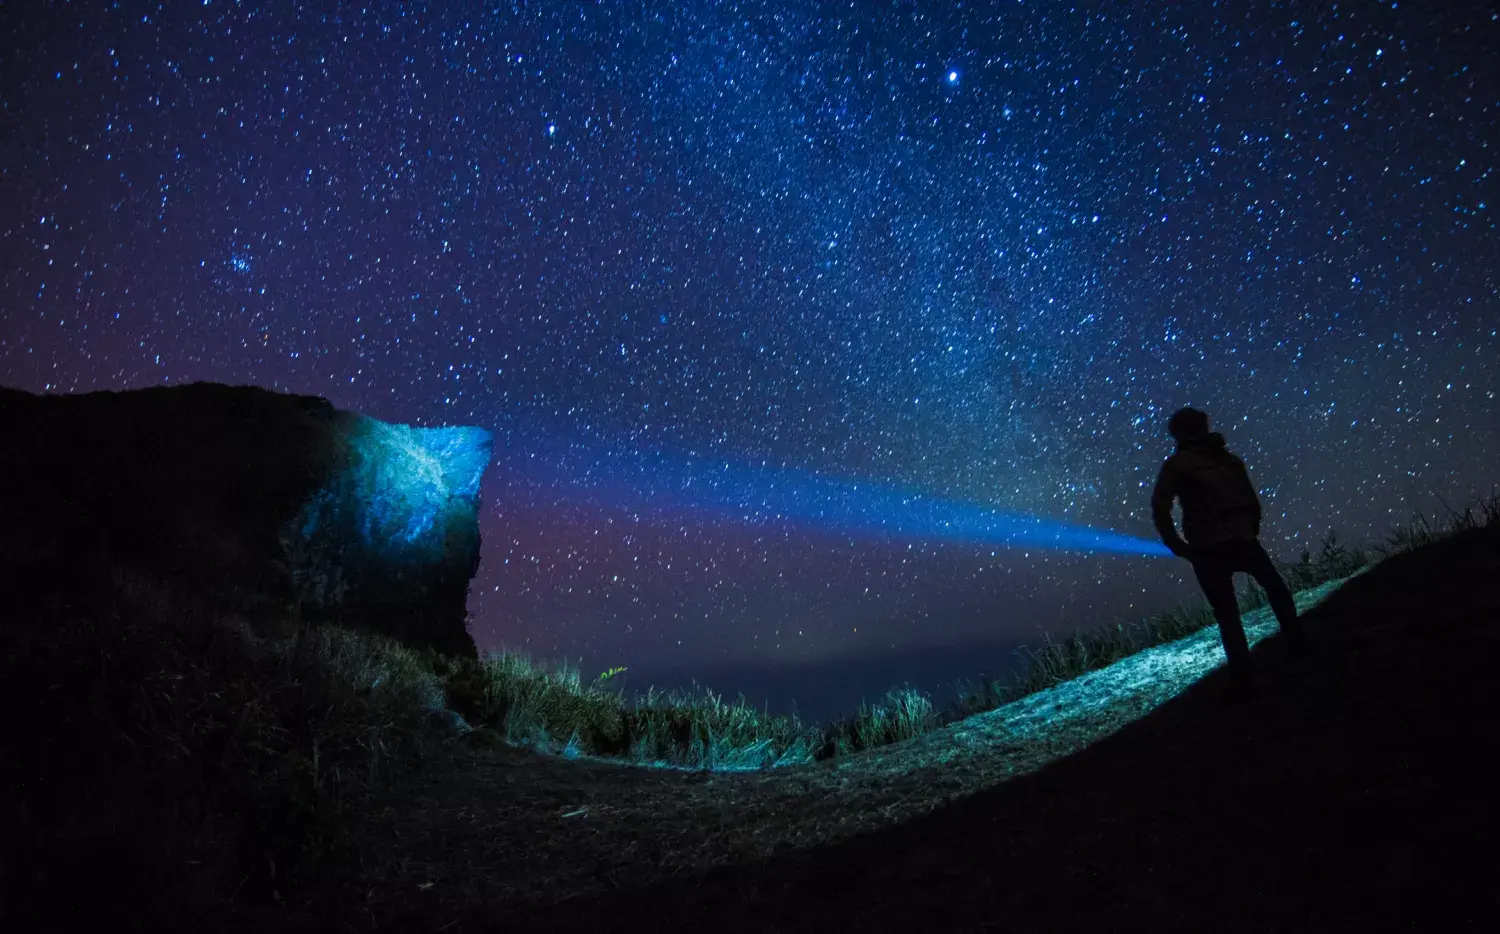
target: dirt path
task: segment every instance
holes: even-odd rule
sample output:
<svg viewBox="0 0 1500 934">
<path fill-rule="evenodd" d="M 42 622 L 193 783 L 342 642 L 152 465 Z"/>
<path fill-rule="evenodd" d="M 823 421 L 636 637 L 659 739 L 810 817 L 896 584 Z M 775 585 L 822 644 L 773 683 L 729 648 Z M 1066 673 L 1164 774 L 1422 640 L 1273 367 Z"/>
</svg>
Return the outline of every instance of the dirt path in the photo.
<svg viewBox="0 0 1500 934">
<path fill-rule="evenodd" d="M 687 918 L 716 919 L 716 929 L 769 931 L 854 930 L 1287 930 L 1490 929 L 1500 905 L 1500 799 L 1495 795 L 1493 763 L 1500 762 L 1495 659 L 1500 656 L 1500 535 L 1492 529 L 1401 557 L 1346 585 L 1309 616 L 1319 644 L 1317 658 L 1298 664 L 1277 657 L 1277 645 L 1263 646 L 1269 690 L 1253 703 L 1226 708 L 1217 674 L 1079 754 L 888 830 L 748 868 L 717 870 L 689 885 L 663 886 L 525 917 L 528 929 L 582 929 L 627 916 L 669 927 Z"/>
<path fill-rule="evenodd" d="M 418 789 L 402 791 L 363 828 L 365 857 L 355 876 L 321 895 L 322 913 L 341 902 L 365 925 L 378 930 L 383 915 L 417 898 L 428 906 L 427 919 L 457 919 L 481 905 L 508 910 L 641 887 L 719 867 L 742 865 L 892 827 L 1078 752 L 1152 711 L 1223 662 L 1216 629 L 1141 654 L 1053 689 L 911 741 L 830 763 L 758 772 L 710 774 L 636 768 L 598 761 L 545 758 L 506 748 L 479 751 Z M 1276 628 L 1267 610 L 1246 616 L 1251 639 L 1258 642 Z M 1298 596 L 1303 609 L 1312 607 L 1336 588 L 1332 585 Z"/>
<path fill-rule="evenodd" d="M 1500 646 L 1500 535 L 1475 533 L 1388 562 L 1332 594 L 1309 616 L 1318 655 L 1298 664 L 1279 658 L 1276 640 L 1258 649 L 1268 676 L 1265 696 L 1238 707 L 1223 704 L 1220 671 L 1172 697 L 1216 662 L 1211 631 L 916 741 L 840 763 L 768 773 L 695 775 L 497 753 L 477 765 L 462 785 L 443 785 L 371 822 L 371 840 L 380 840 L 357 885 L 330 891 L 322 907 L 354 930 L 574 930 L 712 925 L 717 930 L 1101 930 L 1233 930 L 1387 928 L 1398 919 L 1454 931 L 1494 914 L 1499 812 L 1487 761 L 1500 761 L 1492 667 Z"/>
</svg>

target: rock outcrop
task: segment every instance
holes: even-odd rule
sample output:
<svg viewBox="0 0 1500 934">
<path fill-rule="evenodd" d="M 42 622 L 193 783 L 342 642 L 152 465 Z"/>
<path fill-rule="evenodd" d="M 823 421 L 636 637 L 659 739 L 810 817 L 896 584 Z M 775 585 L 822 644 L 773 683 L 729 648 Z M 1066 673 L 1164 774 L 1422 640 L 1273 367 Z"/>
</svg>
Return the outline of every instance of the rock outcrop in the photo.
<svg viewBox="0 0 1500 934">
<path fill-rule="evenodd" d="M 259 595 L 307 619 L 331 621 L 453 654 L 474 655 L 474 644 L 467 631 L 465 601 L 479 559 L 478 488 L 491 452 L 492 436 L 480 428 L 412 428 L 342 411 L 322 398 L 200 382 L 187 386 L 47 396 L 0 388 L 0 586 L 8 596 L 10 622 L 24 623 L 27 608 L 93 593 L 118 568 L 147 569 L 199 593 Z"/>
</svg>

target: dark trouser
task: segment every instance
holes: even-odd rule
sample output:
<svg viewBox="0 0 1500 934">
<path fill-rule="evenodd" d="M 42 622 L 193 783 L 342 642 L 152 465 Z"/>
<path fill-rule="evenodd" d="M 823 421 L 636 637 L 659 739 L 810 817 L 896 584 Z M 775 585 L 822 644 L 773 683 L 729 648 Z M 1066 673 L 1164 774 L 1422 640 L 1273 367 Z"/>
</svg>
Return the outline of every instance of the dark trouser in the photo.
<svg viewBox="0 0 1500 934">
<path fill-rule="evenodd" d="M 1249 647 L 1240 617 L 1233 582 L 1235 572 L 1248 573 L 1267 593 L 1271 607 L 1283 634 L 1291 642 L 1300 643 L 1304 635 L 1291 592 L 1277 571 L 1271 559 L 1258 540 L 1239 540 L 1195 547 L 1192 562 L 1195 574 L 1217 620 L 1232 679 L 1245 681 L 1251 676 L 1251 659 Z"/>
</svg>

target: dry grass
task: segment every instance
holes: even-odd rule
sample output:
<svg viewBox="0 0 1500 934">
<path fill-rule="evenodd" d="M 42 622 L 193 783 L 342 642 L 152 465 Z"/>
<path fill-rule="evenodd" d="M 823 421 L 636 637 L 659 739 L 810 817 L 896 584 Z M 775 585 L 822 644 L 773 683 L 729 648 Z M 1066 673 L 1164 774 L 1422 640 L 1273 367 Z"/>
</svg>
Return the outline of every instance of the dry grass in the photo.
<svg viewBox="0 0 1500 934">
<path fill-rule="evenodd" d="M 633 768 L 602 759 L 560 760 L 493 743 L 479 743 L 449 768 L 392 792 L 364 824 L 367 842 L 361 864 L 307 907 L 311 916 L 363 914 L 373 924 L 393 910 L 410 908 L 409 891 L 425 885 L 424 908 L 434 918 L 462 917 L 480 906 L 541 906 L 724 866 L 751 863 L 795 849 L 827 845 L 895 825 L 1075 753 L 1155 709 L 1221 663 L 1216 632 L 1205 630 L 983 713 L 891 743 L 795 768 L 728 772 Z M 1263 610 L 1249 615 L 1247 629 L 1253 643 L 1275 631 L 1275 621 Z M 1300 608 L 1309 609 L 1335 588 L 1332 584 L 1298 596 Z"/>
<path fill-rule="evenodd" d="M 25 887 L 41 891 L 84 873 L 108 880 L 104 887 L 158 893 L 157 878 L 191 877 L 177 898 L 214 898 L 229 892 L 272 895 L 290 882 L 312 878 L 326 865 L 350 855 L 350 823 L 373 794 L 417 769 L 444 741 L 431 719 L 443 702 L 443 685 L 416 654 L 387 639 L 282 621 L 260 626 L 174 591 L 148 574 L 120 573 L 90 607 L 66 607 L 23 642 L 7 640 L 0 655 L 0 702 L 15 714 L 5 740 L 0 786 L 19 817 L 11 843 L 24 842 L 29 859 L 10 868 L 26 875 Z"/>
</svg>

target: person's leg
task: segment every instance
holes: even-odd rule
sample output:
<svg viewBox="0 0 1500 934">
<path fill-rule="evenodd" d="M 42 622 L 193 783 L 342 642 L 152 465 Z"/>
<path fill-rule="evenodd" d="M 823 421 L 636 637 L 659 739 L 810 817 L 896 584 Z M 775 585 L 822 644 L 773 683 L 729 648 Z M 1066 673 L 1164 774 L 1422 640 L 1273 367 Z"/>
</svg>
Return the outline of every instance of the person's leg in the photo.
<svg viewBox="0 0 1500 934">
<path fill-rule="evenodd" d="M 1305 641 L 1305 630 L 1299 618 L 1292 593 L 1262 545 L 1256 540 L 1248 551 L 1248 564 L 1245 569 L 1267 593 L 1268 599 L 1281 631 L 1290 645 L 1301 646 Z"/>
<path fill-rule="evenodd" d="M 1241 621 L 1233 584 L 1234 563 L 1225 560 L 1210 546 L 1192 561 L 1195 575 L 1213 611 L 1219 627 L 1232 682 L 1238 687 L 1248 687 L 1252 675 L 1250 651 Z"/>
</svg>

